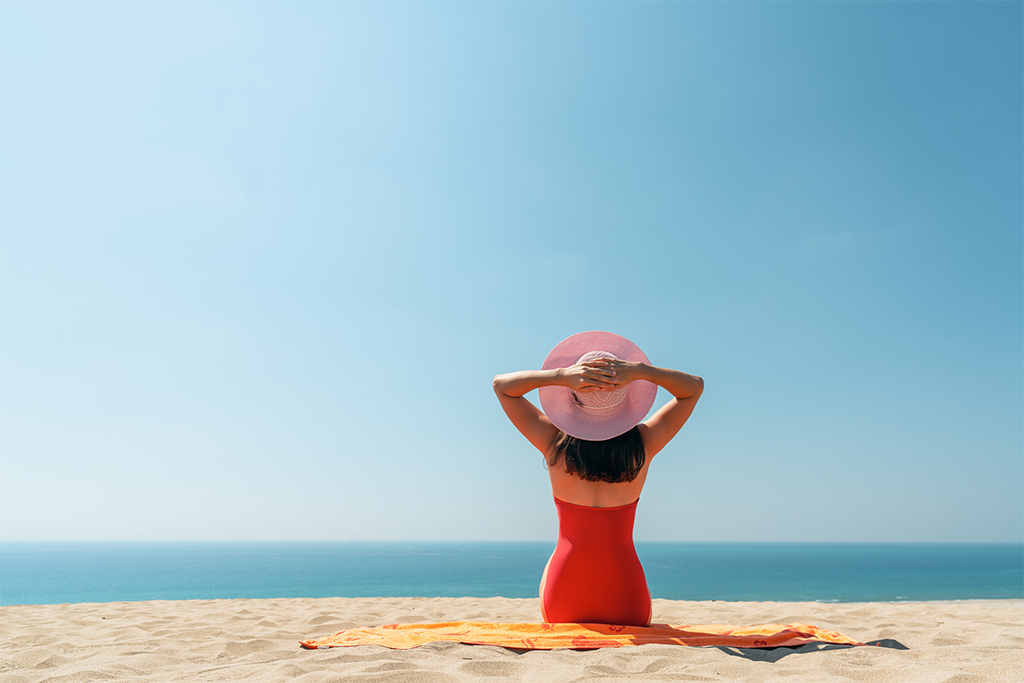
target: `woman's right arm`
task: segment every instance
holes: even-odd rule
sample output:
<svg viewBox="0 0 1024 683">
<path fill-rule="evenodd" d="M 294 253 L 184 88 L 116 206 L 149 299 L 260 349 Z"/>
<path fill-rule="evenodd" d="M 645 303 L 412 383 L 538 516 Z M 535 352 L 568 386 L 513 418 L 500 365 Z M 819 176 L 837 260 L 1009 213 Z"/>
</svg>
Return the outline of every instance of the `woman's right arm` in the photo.
<svg viewBox="0 0 1024 683">
<path fill-rule="evenodd" d="M 643 365 L 638 372 L 638 378 L 647 380 L 659 385 L 673 395 L 673 399 L 642 424 L 645 448 L 651 458 L 666 446 L 675 436 L 690 417 L 704 389 L 703 378 L 678 371 Z"/>
</svg>

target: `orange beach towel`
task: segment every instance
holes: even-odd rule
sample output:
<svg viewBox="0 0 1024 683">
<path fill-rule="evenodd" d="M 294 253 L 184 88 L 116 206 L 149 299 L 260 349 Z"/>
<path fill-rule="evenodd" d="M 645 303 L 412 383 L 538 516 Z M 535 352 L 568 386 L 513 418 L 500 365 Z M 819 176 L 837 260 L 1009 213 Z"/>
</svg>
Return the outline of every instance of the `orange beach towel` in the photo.
<svg viewBox="0 0 1024 683">
<path fill-rule="evenodd" d="M 656 624 L 646 627 L 593 624 L 500 623 L 461 621 L 458 622 L 390 625 L 373 628 L 353 628 L 319 640 L 300 641 L 301 646 L 308 649 L 378 645 L 394 649 L 411 649 L 431 642 L 448 641 L 477 645 L 493 645 L 517 649 L 544 650 L 568 648 L 575 649 L 591 649 L 629 646 L 655 643 L 694 646 L 723 646 L 743 648 L 758 648 L 800 645 L 815 642 L 851 645 L 864 645 L 839 633 L 804 624 L 769 624 L 754 626 L 696 625 L 678 625 Z"/>
</svg>

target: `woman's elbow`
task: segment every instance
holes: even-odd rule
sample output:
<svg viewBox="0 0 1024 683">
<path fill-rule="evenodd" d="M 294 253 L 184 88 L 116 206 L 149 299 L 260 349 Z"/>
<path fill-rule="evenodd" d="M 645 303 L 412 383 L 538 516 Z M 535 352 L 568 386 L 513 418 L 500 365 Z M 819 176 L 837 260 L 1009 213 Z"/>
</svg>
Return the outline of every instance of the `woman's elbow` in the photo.
<svg viewBox="0 0 1024 683">
<path fill-rule="evenodd" d="M 696 376 L 691 376 L 688 389 L 685 396 L 677 396 L 677 398 L 684 399 L 698 400 L 704 391 L 704 381 L 702 377 Z"/>
</svg>

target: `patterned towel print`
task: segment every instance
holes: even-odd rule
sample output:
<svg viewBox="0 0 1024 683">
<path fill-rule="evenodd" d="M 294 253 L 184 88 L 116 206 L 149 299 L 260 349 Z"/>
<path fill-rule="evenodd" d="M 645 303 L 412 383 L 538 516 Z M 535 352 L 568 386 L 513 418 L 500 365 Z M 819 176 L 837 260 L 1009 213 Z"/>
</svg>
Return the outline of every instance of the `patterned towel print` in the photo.
<svg viewBox="0 0 1024 683">
<path fill-rule="evenodd" d="M 462 621 L 458 622 L 413 624 L 394 624 L 373 628 L 354 628 L 317 640 L 300 641 L 301 646 L 308 649 L 377 645 L 394 649 L 410 649 L 432 642 L 447 641 L 477 645 L 493 645 L 517 649 L 541 650 L 562 649 L 590 649 L 630 646 L 655 643 L 691 646 L 724 646 L 742 648 L 759 648 L 800 645 L 815 642 L 849 645 L 864 645 L 839 633 L 804 624 L 769 624 L 754 626 L 699 625 L 666 625 L 656 624 L 646 627 L 597 624 L 498 623 Z"/>
</svg>

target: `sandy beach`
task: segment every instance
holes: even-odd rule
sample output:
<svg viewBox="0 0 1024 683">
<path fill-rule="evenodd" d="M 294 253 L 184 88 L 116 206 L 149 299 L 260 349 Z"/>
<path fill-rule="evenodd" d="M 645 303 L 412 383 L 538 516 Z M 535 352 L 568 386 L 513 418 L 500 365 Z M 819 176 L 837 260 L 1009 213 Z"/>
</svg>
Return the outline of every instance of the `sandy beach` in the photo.
<svg viewBox="0 0 1024 683">
<path fill-rule="evenodd" d="M 817 645 L 769 650 L 690 647 L 659 645 L 589 651 L 560 650 L 519 652 L 496 647 L 435 643 L 404 652 L 372 646 L 313 651 L 301 649 L 297 641 L 359 626 L 459 620 L 530 622 L 539 620 L 537 600 L 496 598 L 253 599 L 249 600 L 162 601 L 1 607 L 0 682 L 11 683 L 104 681 L 378 681 L 455 682 L 479 679 L 529 681 L 684 681 L 688 680 L 797 681 L 817 682 L 834 680 L 970 683 L 1017 681 L 1024 670 L 1024 600 L 1003 600 L 884 603 L 814 603 L 654 601 L 655 622 L 748 624 L 803 622 L 839 631 L 862 642 L 883 641 L 888 647 L 848 647 Z"/>
</svg>

